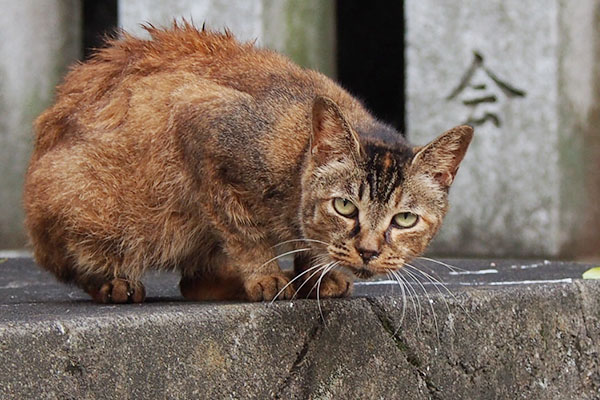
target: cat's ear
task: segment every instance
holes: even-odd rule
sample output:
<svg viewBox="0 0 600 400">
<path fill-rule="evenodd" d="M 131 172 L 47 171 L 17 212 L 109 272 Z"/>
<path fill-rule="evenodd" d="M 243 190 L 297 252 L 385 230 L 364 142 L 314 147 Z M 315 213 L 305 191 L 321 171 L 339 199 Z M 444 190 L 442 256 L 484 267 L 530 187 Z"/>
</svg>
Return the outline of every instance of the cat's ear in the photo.
<svg viewBox="0 0 600 400">
<path fill-rule="evenodd" d="M 462 161 L 473 136 L 473 129 L 471 126 L 463 125 L 451 129 L 446 132 L 425 146 L 415 149 L 415 154 L 412 161 L 412 166 L 417 172 L 424 173 L 433 177 L 443 188 L 448 189 L 454 180 L 459 167 L 460 162 Z"/>
<path fill-rule="evenodd" d="M 334 101 L 325 97 L 319 96 L 313 101 L 312 116 L 312 133 L 310 143 L 310 148 L 311 156 L 317 163 L 322 164 L 336 157 L 351 155 L 355 157 L 361 154 L 362 150 L 359 140 L 356 134 L 352 129 L 340 109 Z"/>
</svg>

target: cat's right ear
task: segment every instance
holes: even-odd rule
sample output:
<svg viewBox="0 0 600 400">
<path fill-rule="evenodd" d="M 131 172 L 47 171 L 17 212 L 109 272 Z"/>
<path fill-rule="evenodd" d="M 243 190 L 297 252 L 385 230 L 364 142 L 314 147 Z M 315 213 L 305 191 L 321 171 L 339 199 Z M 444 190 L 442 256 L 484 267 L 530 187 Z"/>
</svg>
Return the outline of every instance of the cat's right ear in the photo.
<svg viewBox="0 0 600 400">
<path fill-rule="evenodd" d="M 340 109 L 334 101 L 325 97 L 319 96 L 313 101 L 312 116 L 312 133 L 310 141 L 310 150 L 312 159 L 318 164 L 322 164 L 332 160 L 332 159 L 350 155 L 356 157 L 360 155 L 362 150 L 359 140 L 356 134 L 352 129 Z"/>
</svg>

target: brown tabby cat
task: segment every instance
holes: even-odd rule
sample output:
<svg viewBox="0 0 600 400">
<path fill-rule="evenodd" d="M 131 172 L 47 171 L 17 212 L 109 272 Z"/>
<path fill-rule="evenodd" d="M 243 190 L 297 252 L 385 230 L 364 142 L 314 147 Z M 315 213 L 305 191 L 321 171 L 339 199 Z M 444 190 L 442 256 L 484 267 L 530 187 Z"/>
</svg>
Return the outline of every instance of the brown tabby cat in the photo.
<svg viewBox="0 0 600 400">
<path fill-rule="evenodd" d="M 254 301 L 291 298 L 302 285 L 301 295 L 315 295 L 315 281 L 321 276 L 320 297 L 348 296 L 352 287 L 351 273 L 363 278 L 401 268 L 404 262 L 422 253 L 440 226 L 447 209 L 447 193 L 471 139 L 472 128 L 464 125 L 450 130 L 426 146 L 414 148 L 408 145 L 396 131 L 372 117 L 362 104 L 322 74 L 300 68 L 279 54 L 235 41 L 231 35 L 198 30 L 186 23 L 167 30 L 148 27 L 152 40 L 138 39 L 125 34 L 86 62 L 74 67 L 58 90 L 56 103 L 37 118 L 35 146 L 25 182 L 26 223 L 38 263 L 63 281 L 78 284 L 98 302 L 143 302 L 146 293 L 139 279 L 148 268 L 175 269 L 182 273 L 180 289 L 187 299 L 243 299 Z M 304 274 L 293 286 L 274 260 L 283 243 L 296 248 L 295 275 Z"/>
</svg>

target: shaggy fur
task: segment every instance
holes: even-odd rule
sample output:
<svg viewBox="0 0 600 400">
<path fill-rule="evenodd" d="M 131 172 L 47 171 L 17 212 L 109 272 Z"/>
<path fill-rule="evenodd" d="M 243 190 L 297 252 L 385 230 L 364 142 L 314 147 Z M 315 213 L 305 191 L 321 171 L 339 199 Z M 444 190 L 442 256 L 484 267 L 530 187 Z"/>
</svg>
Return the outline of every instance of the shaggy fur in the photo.
<svg viewBox="0 0 600 400">
<path fill-rule="evenodd" d="M 403 267 L 403 263 L 423 251 L 439 227 L 447 208 L 447 192 L 473 134 L 471 127 L 456 127 L 423 148 L 412 148 L 393 129 L 375 120 L 356 99 L 320 73 L 300 68 L 279 54 L 237 42 L 231 35 L 197 30 L 188 23 L 165 30 L 148 27 L 152 40 L 138 39 L 125 34 L 86 62 L 74 67 L 58 90 L 56 103 L 37 118 L 35 147 L 27 173 L 24 194 L 27 226 L 37 262 L 63 281 L 78 284 L 98 302 L 141 302 L 146 295 L 139 278 L 150 268 L 180 270 L 182 277 L 180 288 L 188 299 L 244 299 L 253 301 L 292 297 L 295 291 L 291 285 L 279 293 L 290 280 L 273 260 L 283 241 L 299 250 L 295 264 L 296 275 L 318 263 L 334 262 L 362 277 Z M 319 286 L 321 297 L 348 295 L 353 282 L 349 274 L 332 269 Z M 419 223 L 410 229 L 402 229 L 391 222 L 395 214 L 408 211 L 419 215 Z M 359 210 L 352 218 L 341 216 L 332 205 L 336 196 L 352 201 Z M 365 251 L 372 256 L 364 261 Z"/>
</svg>

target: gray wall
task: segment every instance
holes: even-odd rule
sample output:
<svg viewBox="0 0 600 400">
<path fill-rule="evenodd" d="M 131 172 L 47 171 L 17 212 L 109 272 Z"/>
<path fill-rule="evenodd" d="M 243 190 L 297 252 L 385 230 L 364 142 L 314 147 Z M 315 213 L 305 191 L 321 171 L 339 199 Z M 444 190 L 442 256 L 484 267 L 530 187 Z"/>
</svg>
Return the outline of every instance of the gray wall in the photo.
<svg viewBox="0 0 600 400">
<path fill-rule="evenodd" d="M 335 76 L 335 5 L 333 0 L 176 0 L 167 2 L 160 0 L 127 0 L 119 2 L 119 24 L 128 31 L 140 36 L 145 33 L 141 27 L 142 22 L 149 22 L 157 26 L 169 26 L 175 17 L 179 20 L 184 18 L 198 26 L 206 23 L 207 27 L 218 30 L 228 27 L 240 40 L 257 40 L 257 45 L 274 49 L 288 55 L 296 62 L 305 67 L 316 69 L 330 76 Z"/>
<path fill-rule="evenodd" d="M 55 86 L 66 72 L 68 65 L 79 58 L 81 45 L 80 0 L 0 0 L 0 82 L 0 249 L 19 248 L 25 244 L 26 240 L 23 228 L 23 214 L 21 202 L 23 176 L 28 160 L 32 143 L 32 120 L 51 103 Z"/>
<path fill-rule="evenodd" d="M 422 0 L 407 2 L 407 116 L 409 131 L 413 140 L 422 144 L 451 126 L 467 122 L 476 126 L 476 134 L 451 193 L 451 211 L 432 249 L 439 253 L 459 255 L 541 256 L 558 257 L 579 254 L 600 254 L 600 173 L 600 105 L 599 101 L 600 77 L 600 2 L 596 0 L 549 1 L 493 0 L 488 1 L 460 0 L 449 2 Z"/>
</svg>

